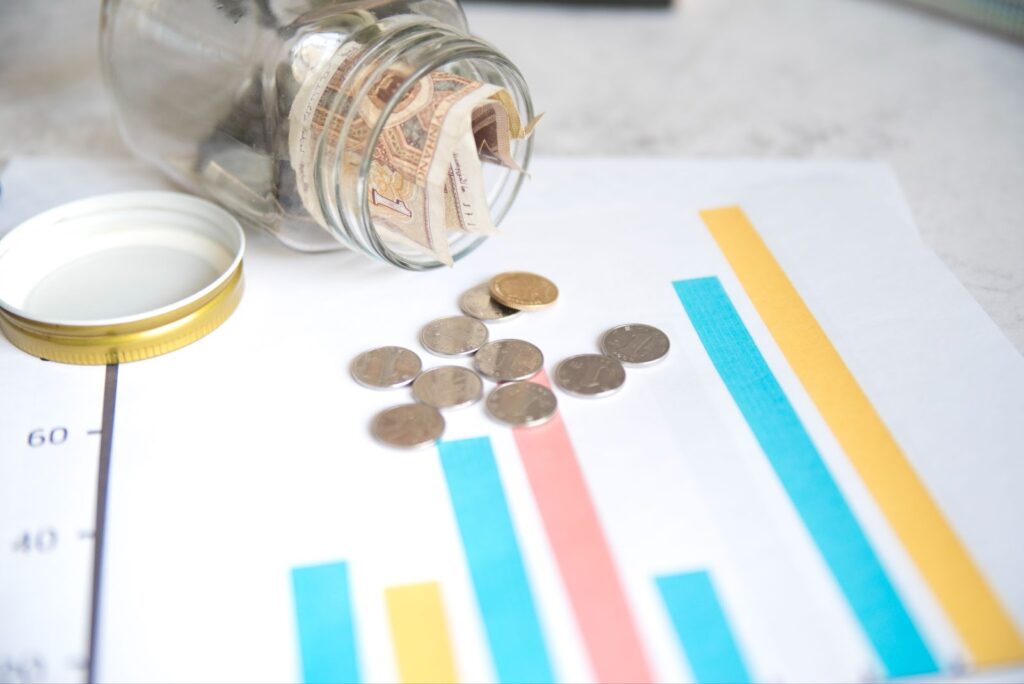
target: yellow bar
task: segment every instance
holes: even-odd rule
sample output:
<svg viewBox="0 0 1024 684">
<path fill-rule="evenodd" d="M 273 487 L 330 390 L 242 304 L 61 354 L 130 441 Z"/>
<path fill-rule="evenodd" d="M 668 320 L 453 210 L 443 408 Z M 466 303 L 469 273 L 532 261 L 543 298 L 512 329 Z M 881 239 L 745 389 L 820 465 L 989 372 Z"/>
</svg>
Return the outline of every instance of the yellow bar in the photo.
<svg viewBox="0 0 1024 684">
<path fill-rule="evenodd" d="M 729 207 L 701 212 L 701 217 L 721 249 L 773 337 L 950 619 L 977 665 L 991 665 L 1024 660 L 1024 641 L 1007 612 L 936 504 L 871 403 L 789 279 L 739 207 Z"/>
<path fill-rule="evenodd" d="M 385 596 L 400 677 L 403 684 L 424 683 L 436 684 L 458 682 L 442 603 L 439 584 L 435 582 L 424 583 L 391 587 L 385 590 Z"/>
</svg>

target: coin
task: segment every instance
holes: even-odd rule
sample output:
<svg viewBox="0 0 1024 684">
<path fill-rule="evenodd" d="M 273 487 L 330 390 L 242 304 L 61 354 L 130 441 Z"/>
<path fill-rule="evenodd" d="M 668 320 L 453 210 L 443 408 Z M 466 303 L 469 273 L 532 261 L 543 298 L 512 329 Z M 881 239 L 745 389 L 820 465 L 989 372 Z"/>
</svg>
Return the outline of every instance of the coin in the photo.
<svg viewBox="0 0 1024 684">
<path fill-rule="evenodd" d="M 503 305 L 519 310 L 537 310 L 546 308 L 554 304 L 558 297 L 558 289 L 553 282 L 542 276 L 526 272 L 508 272 L 497 275 L 490 280 L 489 289 L 491 296 Z"/>
<path fill-rule="evenodd" d="M 461 310 L 467 315 L 479 320 L 497 322 L 507 320 L 519 315 L 521 311 L 506 306 L 495 300 L 490 293 L 490 287 L 488 282 L 469 289 L 460 297 L 459 304 Z"/>
<path fill-rule="evenodd" d="M 478 320 L 465 316 L 454 316 L 434 320 L 423 327 L 420 333 L 420 342 L 428 350 L 436 354 L 444 356 L 462 356 L 471 354 L 488 341 L 489 334 L 485 325 Z"/>
<path fill-rule="evenodd" d="M 619 389 L 625 381 L 625 371 L 621 363 L 612 357 L 600 354 L 584 354 L 568 358 L 559 363 L 555 371 L 555 380 L 560 387 L 570 394 L 587 397 L 598 397 L 608 395 Z"/>
<path fill-rule="evenodd" d="M 478 350 L 474 358 L 474 365 L 477 371 L 485 377 L 499 382 L 524 380 L 536 374 L 543 366 L 544 358 L 540 349 L 528 342 L 516 339 L 503 339 L 487 343 Z"/>
<path fill-rule="evenodd" d="M 554 416 L 557 408 L 557 399 L 552 391 L 546 387 L 532 382 L 512 382 L 495 388 L 489 395 L 486 402 L 487 411 L 497 420 L 510 425 L 521 427 L 535 426 L 546 422 Z"/>
<path fill-rule="evenodd" d="M 625 324 L 613 328 L 604 333 L 600 342 L 600 347 L 603 353 L 616 359 L 624 364 L 637 365 L 649 365 L 661 360 L 667 355 L 670 345 L 668 337 L 660 330 L 652 326 L 644 324 Z"/>
<path fill-rule="evenodd" d="M 456 408 L 474 403 L 482 398 L 483 383 L 479 376 L 471 370 L 456 366 L 441 366 L 421 373 L 412 384 L 413 395 L 418 401 L 436 408 Z"/>
<path fill-rule="evenodd" d="M 374 437 L 385 444 L 396 447 L 411 448 L 432 444 L 442 436 L 445 428 L 444 418 L 436 408 L 422 404 L 415 403 L 391 407 L 377 414 L 371 422 L 371 432 Z"/>
<path fill-rule="evenodd" d="M 353 378 L 362 385 L 372 388 L 394 388 L 409 384 L 419 373 L 422 367 L 421 359 L 413 352 L 403 347 L 385 346 L 361 353 L 354 360 L 350 369 Z"/>
</svg>

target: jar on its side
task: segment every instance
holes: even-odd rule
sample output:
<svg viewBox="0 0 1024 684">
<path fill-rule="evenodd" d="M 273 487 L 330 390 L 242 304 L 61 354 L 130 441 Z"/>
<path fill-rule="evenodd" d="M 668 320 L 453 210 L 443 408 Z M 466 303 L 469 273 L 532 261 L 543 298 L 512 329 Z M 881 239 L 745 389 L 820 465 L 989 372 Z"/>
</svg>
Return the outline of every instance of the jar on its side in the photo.
<svg viewBox="0 0 1024 684">
<path fill-rule="evenodd" d="M 101 30 L 101 59 L 124 139 L 138 155 L 157 164 L 177 182 L 226 206 L 246 223 L 264 228 L 289 247 L 308 252 L 347 247 L 411 270 L 441 265 L 437 258 L 384 237 L 370 213 L 369 194 L 374 151 L 386 123 L 431 73 L 444 72 L 504 89 L 526 122 L 535 116 L 524 78 L 512 63 L 487 43 L 470 35 L 458 0 L 104 0 Z M 511 156 L 518 169 L 485 164 L 486 197 L 494 224 L 505 215 L 521 186 L 530 156 L 530 139 L 511 140 Z M 482 235 L 448 230 L 448 248 L 454 260 L 466 255 L 484 239 Z M 333 78 L 335 97 L 320 100 L 320 111 L 304 117 L 311 91 Z M 368 108 L 375 112 L 369 127 L 364 120 Z"/>
</svg>

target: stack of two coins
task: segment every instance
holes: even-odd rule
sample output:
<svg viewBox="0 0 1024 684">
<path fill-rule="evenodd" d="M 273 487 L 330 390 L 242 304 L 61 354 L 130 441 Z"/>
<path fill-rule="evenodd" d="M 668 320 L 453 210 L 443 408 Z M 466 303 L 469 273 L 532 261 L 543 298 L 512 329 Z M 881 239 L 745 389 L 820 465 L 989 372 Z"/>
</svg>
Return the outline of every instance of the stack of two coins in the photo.
<svg viewBox="0 0 1024 684">
<path fill-rule="evenodd" d="M 487 412 L 499 422 L 516 427 L 532 427 L 548 421 L 557 411 L 557 399 L 550 389 L 529 380 L 543 369 L 544 355 L 537 346 L 525 340 L 504 339 L 491 342 L 479 349 L 474 358 L 474 368 L 483 376 L 499 384 L 488 396 L 485 404 Z M 467 291 L 460 299 L 460 308 L 469 315 L 485 320 L 500 321 L 517 316 L 524 312 L 546 309 L 557 301 L 559 294 L 557 286 L 547 278 L 528 272 L 506 272 L 493 277 L 490 282 Z"/>
</svg>

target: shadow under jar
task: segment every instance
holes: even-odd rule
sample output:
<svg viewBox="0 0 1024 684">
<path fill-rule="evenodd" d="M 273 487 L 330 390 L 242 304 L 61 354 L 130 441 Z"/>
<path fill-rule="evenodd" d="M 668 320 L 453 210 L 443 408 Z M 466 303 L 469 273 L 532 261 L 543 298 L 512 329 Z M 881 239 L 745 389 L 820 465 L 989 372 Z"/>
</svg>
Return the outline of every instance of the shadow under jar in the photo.
<svg viewBox="0 0 1024 684">
<path fill-rule="evenodd" d="M 136 154 L 154 163 L 181 184 L 222 204 L 247 223 L 261 227 L 292 249 L 314 252 L 347 247 L 406 269 L 419 270 L 441 265 L 436 258 L 391 239 L 374 222 L 368 202 L 374 150 L 387 121 L 413 98 L 422 80 L 438 70 L 505 89 L 525 122 L 534 119 L 532 105 L 523 76 L 510 61 L 485 42 L 470 35 L 458 0 L 103 0 L 100 43 L 104 75 L 115 104 L 122 135 Z M 511 206 L 524 178 L 522 171 L 483 163 L 487 202 L 495 225 Z M 448 230 L 446 234 L 453 259 L 463 257 L 483 241 L 481 235 Z M 531 144 L 528 138 L 512 140 L 511 155 L 520 169 L 527 169 Z M 328 95 L 311 102 L 310 93 L 333 78 Z"/>
</svg>

